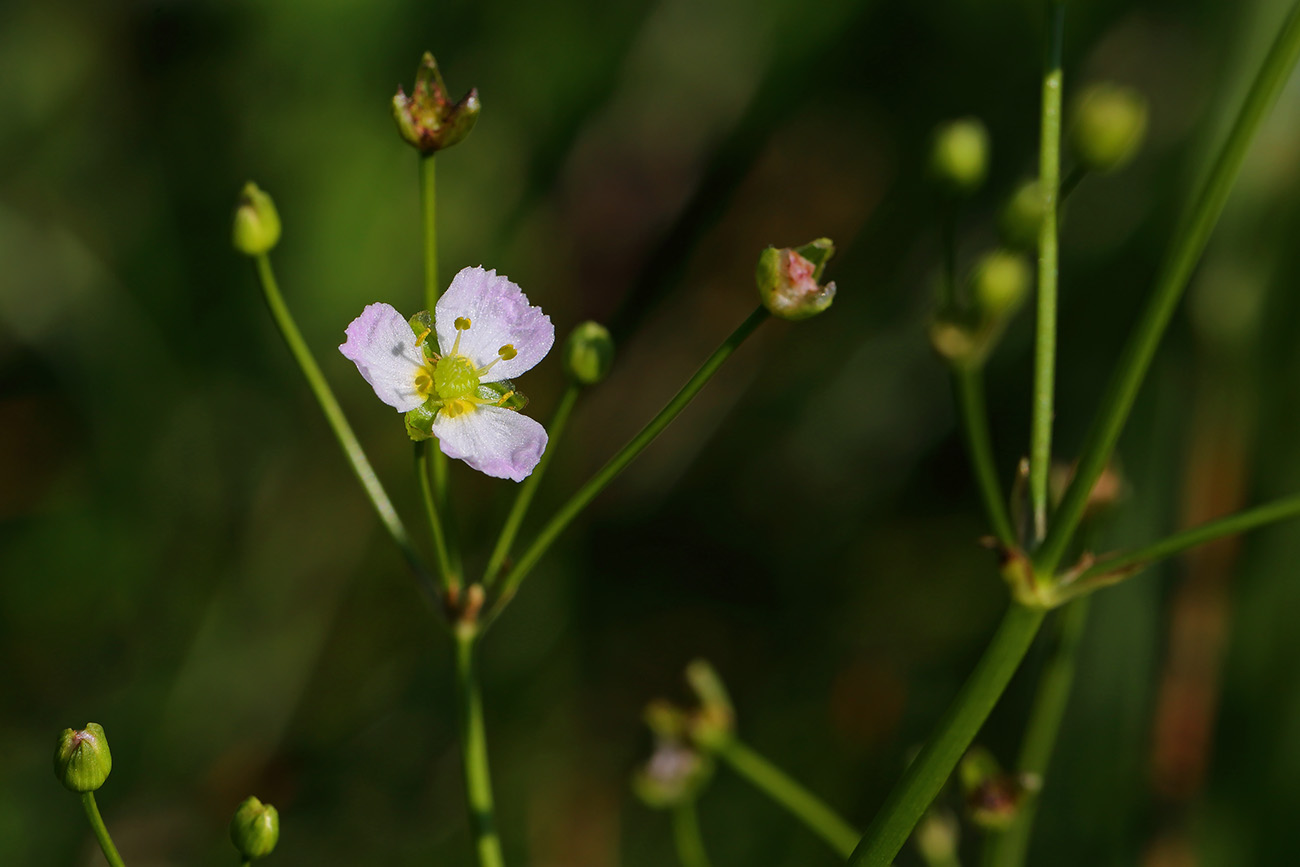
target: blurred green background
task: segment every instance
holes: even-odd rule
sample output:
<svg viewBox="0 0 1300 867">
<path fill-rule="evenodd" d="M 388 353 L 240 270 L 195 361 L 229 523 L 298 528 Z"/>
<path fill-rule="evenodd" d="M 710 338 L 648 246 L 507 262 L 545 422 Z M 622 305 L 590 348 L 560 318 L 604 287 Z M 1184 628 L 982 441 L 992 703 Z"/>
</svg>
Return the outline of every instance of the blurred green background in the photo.
<svg viewBox="0 0 1300 867">
<path fill-rule="evenodd" d="M 646 421 L 753 305 L 752 265 L 760 247 L 831 235 L 842 248 L 829 273 L 841 289 L 832 311 L 803 325 L 766 324 L 677 422 L 565 535 L 488 640 L 483 674 L 500 821 L 510 862 L 555 867 L 674 864 L 668 819 L 634 800 L 627 778 L 650 747 L 639 713 L 651 697 L 686 698 L 680 670 L 694 656 L 711 658 L 735 694 L 741 736 L 864 826 L 973 664 L 1005 605 L 954 422 L 945 372 L 925 340 L 939 260 L 936 200 L 924 184 L 925 149 L 935 123 L 973 113 L 986 121 L 995 146 L 989 182 L 961 216 L 962 262 L 993 245 L 995 211 L 1017 181 L 1035 170 L 1043 19 L 1041 3 L 670 0 L 622 3 L 50 2 L 0 8 L 0 634 L 0 864 L 98 864 L 77 803 L 49 774 L 55 732 L 93 719 L 106 727 L 116 762 L 99 802 L 130 865 L 233 864 L 225 823 L 250 792 L 278 805 L 284 826 L 275 864 L 469 864 L 448 651 L 356 485 L 268 317 L 248 263 L 229 249 L 229 217 L 240 186 L 251 177 L 276 197 L 286 230 L 274 257 L 288 301 L 410 526 L 420 521 L 402 427 L 334 348 L 363 304 L 382 299 L 412 313 L 421 295 L 415 154 L 397 138 L 387 100 L 432 49 L 456 96 L 477 85 L 485 110 L 470 140 L 438 157 L 443 274 L 481 263 L 511 276 L 564 332 L 586 317 L 609 322 L 621 340 L 615 374 L 581 403 L 539 495 L 532 527 Z M 1299 535 L 1286 525 L 1157 570 L 1097 598 L 1030 860 L 1042 864 L 1283 864 L 1300 848 Z M 1096 544 L 1129 544 L 1300 486 L 1299 259 L 1300 92 L 1292 85 L 1264 132 L 1142 396 L 1120 451 L 1129 495 Z M 1140 87 L 1153 107 L 1147 148 L 1121 175 L 1088 179 L 1071 200 L 1064 227 L 1057 453 L 1072 457 L 1196 176 L 1288 3 L 1205 0 L 1071 3 L 1066 36 L 1066 87 L 1109 78 Z M 716 864 L 832 865 L 821 842 L 724 769 L 700 806 Z M 1021 314 L 988 374 L 999 470 L 1006 481 L 1027 444 L 1030 316 Z M 473 562 L 482 563 L 514 488 L 455 466 L 456 512 Z M 1033 654 L 980 739 L 1011 762 L 1041 653 Z M 545 420 L 564 385 L 554 356 L 526 377 L 534 415 Z"/>
</svg>

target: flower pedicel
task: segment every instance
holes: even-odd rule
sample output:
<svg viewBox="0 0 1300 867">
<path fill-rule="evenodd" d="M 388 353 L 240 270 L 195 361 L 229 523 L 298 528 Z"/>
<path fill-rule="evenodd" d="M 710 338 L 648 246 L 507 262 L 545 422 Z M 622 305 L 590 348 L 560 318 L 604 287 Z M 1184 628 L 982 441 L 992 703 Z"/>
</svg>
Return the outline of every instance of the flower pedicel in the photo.
<svg viewBox="0 0 1300 867">
<path fill-rule="evenodd" d="M 346 330 L 347 341 L 338 348 L 353 363 L 382 401 L 407 415 L 407 430 L 414 439 L 437 437 L 442 452 L 490 476 L 520 481 L 531 473 L 548 444 L 544 426 L 517 411 L 527 402 L 509 380 L 531 369 L 549 352 L 554 342 L 554 328 L 548 316 L 531 304 L 516 284 L 492 271 L 476 267 L 461 270 L 438 301 L 431 321 L 427 312 L 407 319 L 388 303 L 369 304 Z"/>
</svg>

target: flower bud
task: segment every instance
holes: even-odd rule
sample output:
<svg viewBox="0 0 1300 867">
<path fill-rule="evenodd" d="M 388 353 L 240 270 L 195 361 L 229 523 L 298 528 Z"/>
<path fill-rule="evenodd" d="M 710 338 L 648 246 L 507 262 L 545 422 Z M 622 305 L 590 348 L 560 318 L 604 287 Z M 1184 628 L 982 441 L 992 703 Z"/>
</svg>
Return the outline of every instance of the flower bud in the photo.
<svg viewBox="0 0 1300 867">
<path fill-rule="evenodd" d="M 472 89 L 458 102 L 452 103 L 433 55 L 426 51 L 419 66 L 412 95 L 408 97 L 400 86 L 392 101 L 393 114 L 402 138 L 426 156 L 459 143 L 469 134 L 477 121 L 481 105 L 476 89 Z"/>
<path fill-rule="evenodd" d="M 270 196 L 258 188 L 256 184 L 249 181 L 242 190 L 234 217 L 232 240 L 236 250 L 248 256 L 257 256 L 267 253 L 277 245 L 281 232 L 281 225 L 278 213 Z"/>
<path fill-rule="evenodd" d="M 1023 256 L 1003 250 L 996 250 L 985 255 L 975 267 L 972 280 L 972 295 L 982 314 L 989 320 L 999 320 L 1007 318 L 1022 304 L 1029 290 L 1031 278 L 1030 265 Z"/>
<path fill-rule="evenodd" d="M 924 861 L 931 865 L 955 864 L 960 840 L 960 827 L 957 817 L 949 810 L 932 807 L 923 817 L 916 829 L 914 835 L 915 844 Z"/>
<path fill-rule="evenodd" d="M 821 238 L 797 248 L 779 248 L 769 247 L 760 254 L 756 269 L 756 281 L 762 303 L 775 316 L 789 320 L 802 320 L 822 312 L 830 306 L 836 293 L 836 285 L 832 282 L 823 286 L 818 283 L 825 265 L 834 252 L 834 246 L 830 239 Z"/>
<path fill-rule="evenodd" d="M 263 858 L 273 851 L 278 841 L 279 831 L 279 821 L 277 809 L 268 804 L 263 804 L 257 797 L 249 797 L 240 804 L 235 813 L 230 824 L 230 837 L 235 847 L 244 858 L 251 860 Z"/>
<path fill-rule="evenodd" d="M 971 117 L 950 122 L 938 128 L 934 134 L 929 167 L 932 178 L 949 194 L 964 195 L 972 193 L 981 185 L 987 172 L 989 157 L 989 138 L 986 127 L 979 119 Z"/>
<path fill-rule="evenodd" d="M 54 755 L 54 771 L 57 778 L 71 791 L 82 793 L 96 791 L 101 787 L 109 775 L 112 766 L 111 755 L 103 728 L 98 723 L 88 723 L 83 730 L 65 729 L 58 738 Z"/>
<path fill-rule="evenodd" d="M 694 799 L 712 775 L 713 763 L 708 757 L 678 741 L 661 739 L 650 759 L 634 774 L 632 783 L 634 792 L 650 807 L 659 809 L 672 807 Z"/>
<path fill-rule="evenodd" d="M 1144 137 L 1147 119 L 1147 104 L 1141 94 L 1134 89 L 1111 83 L 1092 85 L 1082 93 L 1076 104 L 1074 122 L 1071 132 L 1071 140 L 1080 163 L 1091 171 L 1108 172 L 1121 167 L 1135 155 Z"/>
<path fill-rule="evenodd" d="M 1037 181 L 1030 180 L 1021 184 L 1006 203 L 999 217 L 999 231 L 1003 241 L 1009 248 L 1030 250 L 1036 248 L 1040 229 L 1046 213 L 1046 202 Z"/>
<path fill-rule="evenodd" d="M 972 822 L 981 827 L 992 830 L 1005 830 L 1015 820 L 1027 789 L 1019 776 L 1004 772 L 992 754 L 982 747 L 974 747 L 964 756 L 959 767 L 959 774 Z"/>
<path fill-rule="evenodd" d="M 686 670 L 686 679 L 700 701 L 700 706 L 690 719 L 690 735 L 695 743 L 706 749 L 713 749 L 721 745 L 731 738 L 734 732 L 734 710 L 729 696 L 716 670 L 706 660 L 695 660 L 689 664 Z"/>
<path fill-rule="evenodd" d="M 563 363 L 566 372 L 573 381 L 584 386 L 594 385 L 602 381 L 608 374 L 614 360 L 614 342 L 608 330 L 602 325 L 593 321 L 586 321 L 577 326 L 566 341 L 563 352 Z"/>
</svg>

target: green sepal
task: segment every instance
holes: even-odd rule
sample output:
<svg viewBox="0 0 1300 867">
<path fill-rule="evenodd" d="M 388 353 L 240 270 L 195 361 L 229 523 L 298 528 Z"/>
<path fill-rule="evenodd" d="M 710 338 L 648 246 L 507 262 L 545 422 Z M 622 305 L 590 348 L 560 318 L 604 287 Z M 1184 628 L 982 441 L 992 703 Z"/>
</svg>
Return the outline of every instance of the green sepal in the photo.
<svg viewBox="0 0 1300 867">
<path fill-rule="evenodd" d="M 509 379 L 496 382 L 479 384 L 476 397 L 507 409 L 518 411 L 524 409 L 529 403 L 528 396 L 517 390 Z"/>
<path fill-rule="evenodd" d="M 418 340 L 422 335 L 427 335 L 422 345 L 425 356 L 430 358 L 436 356 L 438 347 L 433 317 L 429 311 L 419 311 L 410 317 L 408 322 Z"/>
<path fill-rule="evenodd" d="M 433 438 L 432 425 L 436 417 L 439 406 L 436 400 L 431 399 L 421 406 L 407 412 L 404 417 L 406 431 L 411 440 L 417 442 Z"/>
<path fill-rule="evenodd" d="M 80 793 L 93 792 L 101 787 L 109 775 L 112 765 L 111 755 L 103 728 L 98 723 L 88 723 L 82 730 L 65 729 L 58 737 L 53 761 L 55 775 L 69 790 Z"/>
</svg>

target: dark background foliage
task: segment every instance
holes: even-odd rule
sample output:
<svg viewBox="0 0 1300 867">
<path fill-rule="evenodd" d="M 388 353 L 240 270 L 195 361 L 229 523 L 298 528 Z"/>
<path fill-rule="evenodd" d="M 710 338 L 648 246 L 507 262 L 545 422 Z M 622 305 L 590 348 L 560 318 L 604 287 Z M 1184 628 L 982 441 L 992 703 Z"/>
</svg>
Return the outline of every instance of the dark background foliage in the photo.
<svg viewBox="0 0 1300 867">
<path fill-rule="evenodd" d="M 229 216 L 240 185 L 251 176 L 276 197 L 286 228 L 275 258 L 289 302 L 409 524 L 418 525 L 409 449 L 397 420 L 334 350 L 346 323 L 369 301 L 415 310 L 421 293 L 415 155 L 397 139 L 386 103 L 430 48 L 457 94 L 477 85 L 485 110 L 470 140 L 438 158 L 443 272 L 481 263 L 512 276 L 565 332 L 584 317 L 609 321 L 621 339 L 615 374 L 581 403 L 534 509 L 540 519 L 646 421 L 754 304 L 751 270 L 758 249 L 829 234 L 841 244 L 834 309 L 807 324 L 766 324 L 667 433 L 568 532 L 491 635 L 483 668 L 500 819 L 511 862 L 564 867 L 673 864 L 667 818 L 636 803 L 626 781 L 649 747 L 639 712 L 656 695 L 685 699 L 680 670 L 696 655 L 712 659 L 734 692 L 742 736 L 864 825 L 973 664 L 1005 604 L 954 423 L 946 377 L 924 336 L 938 264 L 936 204 L 922 177 L 928 135 L 937 122 L 972 113 L 988 123 L 995 147 L 989 183 L 962 214 L 962 262 L 991 246 L 999 202 L 1036 164 L 1042 11 L 1037 2 L 710 2 L 48 3 L 0 8 L 0 692 L 0 864 L 94 863 L 78 804 L 49 777 L 55 731 L 94 719 L 109 731 L 116 767 L 99 800 L 129 864 L 232 864 L 224 824 L 249 792 L 278 804 L 284 823 L 276 864 L 468 864 L 448 651 L 350 475 L 263 307 L 249 265 L 229 248 Z M 1279 864 L 1300 847 L 1300 676 L 1295 665 L 1300 537 L 1287 525 L 1158 569 L 1097 599 L 1035 840 L 1033 863 Z M 1129 496 L 1095 543 L 1112 548 L 1300 487 L 1295 292 L 1300 94 L 1290 89 L 1261 138 L 1120 444 Z M 1066 49 L 1066 87 L 1111 78 L 1141 87 L 1153 106 L 1148 147 L 1121 175 L 1089 179 L 1071 201 L 1064 228 L 1057 452 L 1072 457 L 1199 170 L 1287 3 L 1090 0 L 1070 5 Z M 823 844 L 725 771 L 700 805 L 717 864 L 833 864 Z M 1000 473 L 1008 480 L 1027 443 L 1030 316 L 1021 314 L 988 375 Z M 457 468 L 455 517 L 480 564 L 513 488 Z M 1040 654 L 1033 655 L 980 738 L 1006 761 L 1013 759 Z M 554 357 L 523 381 L 543 419 L 564 385 Z"/>
</svg>

